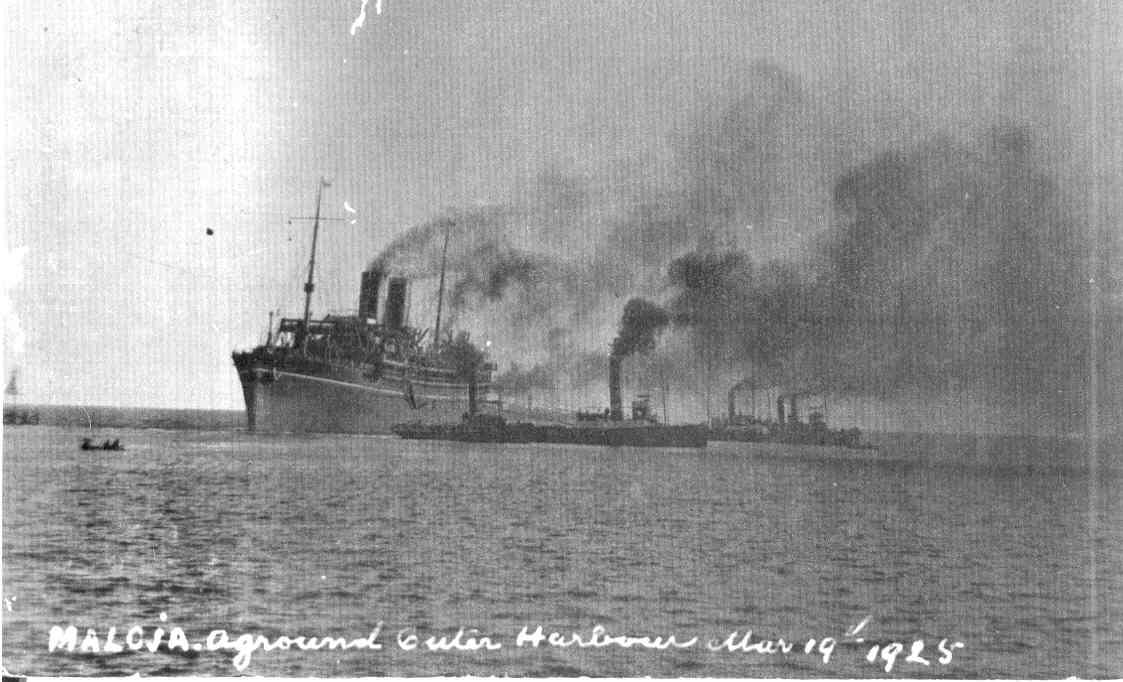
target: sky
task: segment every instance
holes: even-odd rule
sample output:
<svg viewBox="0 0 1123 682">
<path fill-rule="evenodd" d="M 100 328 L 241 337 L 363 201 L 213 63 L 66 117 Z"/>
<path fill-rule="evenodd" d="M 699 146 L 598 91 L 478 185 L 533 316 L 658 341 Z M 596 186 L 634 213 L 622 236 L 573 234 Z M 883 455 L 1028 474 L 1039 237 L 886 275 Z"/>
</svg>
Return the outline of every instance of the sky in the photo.
<svg viewBox="0 0 1123 682">
<path fill-rule="evenodd" d="M 299 316 L 310 240 L 310 216 L 320 178 L 327 178 L 320 238 L 314 312 L 355 309 L 360 271 L 394 239 L 442 214 L 540 201 L 545 178 L 573 179 L 612 196 L 590 213 L 632 213 L 628 197 L 666 195 L 707 182 L 721 189 L 724 168 L 691 163 L 739 101 L 780 97 L 774 89 L 798 88 L 796 122 L 774 128 L 785 141 L 766 217 L 748 243 L 761 258 L 797 258 L 812 251 L 809 239 L 836 227 L 832 181 L 883 153 L 946 139 L 971 148 L 998 125 L 1022 128 L 1033 140 L 1034 163 L 1060 188 L 1081 229 L 1099 230 L 1120 215 L 1121 124 L 1109 115 L 1120 101 L 1120 19 L 1110 2 L 564 2 L 452 2 L 397 0 L 362 2 L 116 2 L 62 6 L 19 0 L 8 4 L 5 37 L 5 375 L 16 369 L 23 401 L 39 403 L 238 409 L 243 405 L 230 353 L 262 342 L 271 310 Z M 546 248 L 580 261 L 618 220 L 601 216 L 570 227 Z M 590 324 L 583 345 L 607 345 L 615 319 Z M 505 350 L 495 330 L 497 357 L 505 364 L 521 360 L 514 344 Z M 621 251 L 656 248 L 649 242 L 617 245 Z M 535 249 L 530 227 L 520 248 Z M 547 222 L 548 206 L 528 214 Z M 681 254 L 667 245 L 663 261 Z"/>
</svg>

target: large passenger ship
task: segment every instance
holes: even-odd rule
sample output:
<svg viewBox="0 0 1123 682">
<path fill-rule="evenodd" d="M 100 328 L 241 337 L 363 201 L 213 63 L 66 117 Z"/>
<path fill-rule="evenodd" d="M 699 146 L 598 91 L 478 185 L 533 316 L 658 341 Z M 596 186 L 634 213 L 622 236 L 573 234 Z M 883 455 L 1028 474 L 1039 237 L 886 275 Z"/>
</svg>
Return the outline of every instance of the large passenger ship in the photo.
<svg viewBox="0 0 1123 682">
<path fill-rule="evenodd" d="M 330 432 L 370 434 L 389 433 L 391 425 L 402 422 L 445 422 L 458 419 L 469 409 L 469 392 L 488 392 L 495 366 L 485 361 L 465 362 L 463 345 L 441 336 L 439 308 L 433 333 L 408 326 L 409 280 L 377 266 L 361 274 L 358 312 L 353 315 L 330 315 L 313 321 L 310 311 L 314 280 L 316 243 L 320 221 L 320 206 L 325 182 L 321 182 L 317 197 L 303 318 L 282 318 L 275 330 L 272 321 L 265 345 L 232 354 L 244 394 L 248 429 L 261 432 Z M 443 266 L 439 296 L 443 299 L 444 279 Z"/>
</svg>

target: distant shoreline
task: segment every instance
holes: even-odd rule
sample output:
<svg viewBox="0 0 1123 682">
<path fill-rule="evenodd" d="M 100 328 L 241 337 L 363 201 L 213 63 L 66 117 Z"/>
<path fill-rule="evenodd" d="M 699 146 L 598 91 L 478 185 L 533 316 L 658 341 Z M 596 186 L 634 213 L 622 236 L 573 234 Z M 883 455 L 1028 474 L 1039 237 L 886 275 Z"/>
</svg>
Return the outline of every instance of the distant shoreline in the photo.
<svg viewBox="0 0 1123 682">
<path fill-rule="evenodd" d="M 15 417 L 35 415 L 38 426 L 67 426 L 101 428 L 158 428 L 188 430 L 233 429 L 246 428 L 246 419 L 244 410 L 222 410 L 179 408 L 159 408 L 34 404 L 4 404 L 4 423 L 9 426 L 20 424 Z"/>
</svg>

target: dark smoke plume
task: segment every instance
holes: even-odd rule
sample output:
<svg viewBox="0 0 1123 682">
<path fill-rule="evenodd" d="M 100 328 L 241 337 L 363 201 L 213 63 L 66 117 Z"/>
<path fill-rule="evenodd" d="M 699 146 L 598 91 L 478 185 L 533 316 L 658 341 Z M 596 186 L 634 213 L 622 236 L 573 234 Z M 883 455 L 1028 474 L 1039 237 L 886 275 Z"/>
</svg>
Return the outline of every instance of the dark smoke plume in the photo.
<svg viewBox="0 0 1123 682">
<path fill-rule="evenodd" d="M 587 327 L 594 318 L 600 326 L 618 297 L 649 292 L 658 286 L 669 260 L 702 244 L 713 244 L 734 235 L 764 253 L 777 244 L 793 241 L 790 224 L 810 222 L 825 212 L 829 172 L 824 143 L 826 126 L 821 114 L 806 98 L 798 79 L 772 63 L 756 62 L 728 78 L 721 106 L 700 109 L 692 122 L 693 130 L 667 142 L 677 157 L 664 175 L 653 174 L 653 165 L 641 158 L 625 158 L 595 175 L 549 167 L 516 192 L 508 204 L 451 210 L 398 236 L 372 263 L 412 277 L 433 277 L 439 272 L 444 234 L 450 237 L 448 272 L 455 274 L 450 286 L 454 309 L 465 311 L 503 299 L 510 315 L 524 325 Z M 509 301 L 513 285 L 523 292 L 549 290 L 548 302 L 534 296 Z"/>
<path fill-rule="evenodd" d="M 808 306 L 814 300 L 806 277 L 792 264 L 776 260 L 755 267 L 746 253 L 739 251 L 693 252 L 672 261 L 668 269 L 668 279 L 675 294 L 670 303 L 674 324 L 689 328 L 699 349 L 736 364 L 746 360 L 760 370 L 774 370 L 781 359 L 793 350 L 799 337 L 808 325 Z"/>
<path fill-rule="evenodd" d="M 758 63 L 731 78 L 713 106 L 701 106 L 686 129 L 667 142 L 673 160 L 624 159 L 600 176 L 548 169 L 506 204 L 452 211 L 399 237 L 377 260 L 410 276 L 435 276 L 445 229 L 450 232 L 449 267 L 453 317 L 495 340 L 493 358 L 541 366 L 572 381 L 602 382 L 604 341 L 618 321 L 619 302 L 635 296 L 657 297 L 675 331 L 656 358 L 675 392 L 693 392 L 703 371 L 720 389 L 750 374 L 773 382 L 888 402 L 912 395 L 919 410 L 932 398 L 1002 410 L 1018 405 L 1060 427 L 1077 423 L 1086 410 L 1090 367 L 1098 367 L 1101 408 L 1123 418 L 1117 384 L 1123 382 L 1118 339 L 1123 338 L 1117 236 L 1091 233 L 1089 223 L 1115 224 L 1117 217 L 1075 204 L 1072 183 L 1062 188 L 1055 154 L 1064 144 L 1009 125 L 982 136 L 977 123 L 956 138 L 930 137 L 901 123 L 894 149 L 871 128 L 858 136 L 844 114 L 827 114 L 822 98 L 804 92 L 797 78 L 773 65 Z M 618 344 L 628 345 L 623 323 Z"/>
<path fill-rule="evenodd" d="M 835 392 L 891 397 L 905 391 L 937 396 L 980 385 L 991 395 L 1035 406 L 1066 424 L 1079 424 L 1089 398 L 1085 385 L 1091 353 L 1098 353 L 1106 377 L 1119 375 L 1108 352 L 1123 330 L 1120 312 L 1104 302 L 1096 303 L 1101 335 L 1091 339 L 1092 281 L 1117 298 L 1120 287 L 1109 266 L 1114 244 L 1104 235 L 1102 244 L 1093 244 L 1049 175 L 1033 163 L 1029 135 L 1019 130 L 1000 130 L 978 151 L 940 139 L 906 152 L 886 153 L 846 173 L 835 183 L 833 199 L 841 221 L 837 230 L 825 236 L 814 258 L 804 265 L 774 262 L 756 268 L 738 251 L 693 253 L 672 262 L 668 273 L 675 295 L 670 306 L 675 323 L 691 326 L 697 344 L 730 363 L 746 362 L 784 382 L 819 385 Z"/>
<path fill-rule="evenodd" d="M 472 294 L 477 294 L 489 301 L 501 300 L 508 288 L 514 284 L 532 288 L 554 264 L 552 260 L 544 256 L 502 247 L 494 243 L 488 243 L 474 251 L 467 260 L 467 271 L 460 274 L 452 289 L 451 304 L 454 310 L 462 309 L 467 303 L 467 298 Z"/>
<path fill-rule="evenodd" d="M 671 322 L 668 313 L 661 307 L 644 299 L 634 298 L 629 300 L 625 306 L 620 323 L 619 332 L 612 345 L 612 356 L 625 357 L 637 352 L 646 353 L 654 349 L 657 336 Z"/>
</svg>

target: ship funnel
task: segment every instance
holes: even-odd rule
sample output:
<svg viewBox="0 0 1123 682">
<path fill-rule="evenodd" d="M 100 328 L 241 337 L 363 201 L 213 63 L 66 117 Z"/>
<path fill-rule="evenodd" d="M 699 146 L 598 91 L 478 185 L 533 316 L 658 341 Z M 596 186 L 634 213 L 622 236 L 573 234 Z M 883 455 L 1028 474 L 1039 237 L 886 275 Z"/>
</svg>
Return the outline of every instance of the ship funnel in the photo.
<svg viewBox="0 0 1123 682">
<path fill-rule="evenodd" d="M 468 404 L 468 414 L 472 416 L 476 415 L 478 411 L 478 404 L 479 400 L 478 395 L 478 385 L 476 380 L 473 376 L 473 380 L 469 381 L 467 388 Z"/>
<path fill-rule="evenodd" d="M 380 292 L 380 287 L 384 274 L 379 270 L 362 271 L 359 299 L 359 309 L 358 313 L 360 320 L 377 319 L 378 296 Z"/>
<path fill-rule="evenodd" d="M 403 277 L 391 277 L 388 282 L 387 297 L 382 320 L 385 325 L 391 328 L 403 328 L 406 323 L 406 310 L 408 286 L 408 280 Z"/>
<path fill-rule="evenodd" d="M 623 413 L 621 393 L 621 368 L 622 358 L 615 354 L 610 356 L 609 361 L 609 388 L 610 410 L 610 419 L 613 421 L 621 421 L 623 418 Z"/>
</svg>

